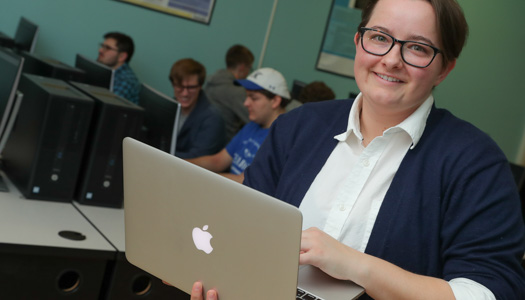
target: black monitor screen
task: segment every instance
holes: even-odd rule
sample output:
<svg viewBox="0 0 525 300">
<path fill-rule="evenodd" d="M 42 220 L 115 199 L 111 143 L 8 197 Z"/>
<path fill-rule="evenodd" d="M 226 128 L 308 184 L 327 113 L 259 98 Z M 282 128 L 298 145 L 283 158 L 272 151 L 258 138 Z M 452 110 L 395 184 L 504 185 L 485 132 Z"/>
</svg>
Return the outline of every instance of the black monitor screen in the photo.
<svg viewBox="0 0 525 300">
<path fill-rule="evenodd" d="M 0 32 L 0 47 L 13 48 L 14 46 L 14 39 L 8 35 L 2 32 Z"/>
<path fill-rule="evenodd" d="M 144 117 L 142 135 L 141 139 L 144 143 L 173 155 L 175 154 L 176 144 L 176 137 L 177 137 L 180 113 L 180 103 L 169 97 L 155 90 L 147 85 L 143 84 L 141 90 L 139 97 L 139 106 L 144 107 Z"/>
<path fill-rule="evenodd" d="M 4 132 L 15 98 L 19 80 L 21 75 L 24 59 L 20 56 L 7 49 L 1 50 L 0 48 L 0 138 Z"/>
<path fill-rule="evenodd" d="M 84 83 L 97 86 L 106 88 L 113 92 L 113 86 L 114 70 L 105 65 L 89 59 L 82 55 L 78 54 L 76 56 L 75 67 L 86 71 Z"/>
<path fill-rule="evenodd" d="M 305 82 L 297 80 L 294 80 L 293 83 L 291 93 L 291 98 L 297 100 L 299 95 L 303 88 L 307 85 Z"/>
<path fill-rule="evenodd" d="M 19 22 L 15 35 L 14 40 L 15 45 L 19 50 L 23 50 L 32 53 L 34 50 L 36 43 L 38 32 L 39 27 L 27 19 L 22 17 Z"/>
</svg>

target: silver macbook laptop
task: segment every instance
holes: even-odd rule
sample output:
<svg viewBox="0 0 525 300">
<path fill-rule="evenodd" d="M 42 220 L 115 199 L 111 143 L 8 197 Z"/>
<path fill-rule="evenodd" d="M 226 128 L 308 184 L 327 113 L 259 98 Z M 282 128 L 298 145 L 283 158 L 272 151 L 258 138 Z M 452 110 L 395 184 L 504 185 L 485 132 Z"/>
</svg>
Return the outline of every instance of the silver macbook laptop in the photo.
<svg viewBox="0 0 525 300">
<path fill-rule="evenodd" d="M 298 266 L 300 246 L 302 215 L 297 208 L 274 198 L 130 138 L 125 138 L 123 143 L 125 234 L 126 257 L 130 263 L 190 294 L 194 281 L 201 281 L 205 290 L 216 288 L 221 300 L 236 299 L 300 299 L 295 296 L 303 291 L 312 292 L 317 298 L 304 299 L 354 299 L 363 293 L 363 288 L 351 282 L 334 279 L 312 266 L 301 267 L 300 272 Z"/>
</svg>

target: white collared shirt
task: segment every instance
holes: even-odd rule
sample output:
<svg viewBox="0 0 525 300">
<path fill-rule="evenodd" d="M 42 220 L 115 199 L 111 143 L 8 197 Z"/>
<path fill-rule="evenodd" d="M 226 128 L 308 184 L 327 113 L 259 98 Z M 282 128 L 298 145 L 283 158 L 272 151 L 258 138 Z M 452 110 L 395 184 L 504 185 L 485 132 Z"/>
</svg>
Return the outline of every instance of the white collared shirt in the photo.
<svg viewBox="0 0 525 300">
<path fill-rule="evenodd" d="M 378 136 L 365 147 L 362 142 L 363 138 L 360 129 L 359 116 L 362 103 L 361 93 L 356 99 L 350 111 L 347 131 L 334 137 L 339 141 L 329 157 L 311 185 L 299 207 L 303 215 L 303 229 L 314 227 L 319 228 L 341 242 L 364 253 L 383 200 L 396 172 L 407 152 L 417 146 L 425 128 L 426 122 L 434 101 L 433 96 L 429 96 L 418 109 L 401 123 L 384 131 L 382 136 Z M 471 280 L 463 278 L 457 278 L 449 282 L 457 299 L 488 299 L 495 300 L 494 295 L 485 287 Z"/>
</svg>

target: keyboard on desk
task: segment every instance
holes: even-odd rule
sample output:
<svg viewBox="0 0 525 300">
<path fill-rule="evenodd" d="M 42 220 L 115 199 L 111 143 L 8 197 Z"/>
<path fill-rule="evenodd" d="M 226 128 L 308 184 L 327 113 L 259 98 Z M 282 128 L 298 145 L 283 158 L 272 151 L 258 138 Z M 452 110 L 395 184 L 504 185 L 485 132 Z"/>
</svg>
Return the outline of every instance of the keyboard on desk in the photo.
<svg viewBox="0 0 525 300">
<path fill-rule="evenodd" d="M 297 290 L 296 299 L 309 300 L 323 300 L 323 298 L 318 297 L 310 293 L 299 288 L 297 288 Z"/>
</svg>

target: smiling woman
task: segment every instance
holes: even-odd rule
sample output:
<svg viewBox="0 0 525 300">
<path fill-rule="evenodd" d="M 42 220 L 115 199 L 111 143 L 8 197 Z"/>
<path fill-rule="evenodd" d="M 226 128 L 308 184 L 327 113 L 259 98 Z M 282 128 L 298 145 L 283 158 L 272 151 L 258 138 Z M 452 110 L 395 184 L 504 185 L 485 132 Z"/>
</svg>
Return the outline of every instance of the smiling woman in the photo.
<svg viewBox="0 0 525 300">
<path fill-rule="evenodd" d="M 490 138 L 469 124 L 454 117 L 448 111 L 435 108 L 432 90 L 444 80 L 454 67 L 468 30 L 461 10 L 455 1 L 393 0 L 370 1 L 363 11 L 363 20 L 354 39 L 357 49 L 354 69 L 356 81 L 362 93 L 353 101 L 331 101 L 302 106 L 278 119 L 245 175 L 245 184 L 299 207 L 303 214 L 303 233 L 301 263 L 315 265 L 333 277 L 354 281 L 365 288 L 368 295 L 374 298 L 429 299 L 516 299 L 525 292 L 525 276 L 519 262 L 524 250 L 524 228 L 519 212 L 519 202 L 505 156 Z M 454 36 L 442 28 L 455 27 Z M 495 274 L 507 274 L 504 278 Z"/>
<path fill-rule="evenodd" d="M 303 233 L 301 245 L 300 263 L 314 265 L 333 277 L 353 281 L 366 289 L 366 298 L 387 299 L 522 299 L 525 294 L 525 273 L 520 264 L 525 248 L 525 230 L 519 209 L 520 203 L 506 157 L 489 136 L 443 109 L 436 108 L 432 92 L 452 71 L 466 39 L 468 29 L 462 10 L 455 0 L 372 0 L 367 2 L 354 40 L 356 51 L 354 70 L 356 82 L 361 92 L 355 100 L 326 101 L 304 105 L 282 116 L 276 120 L 253 162 L 246 170 L 244 184 L 299 207 L 303 215 Z M 202 299 L 202 286 L 197 284 L 191 299 Z"/>
<path fill-rule="evenodd" d="M 363 101 L 361 113 L 363 113 L 361 129 L 365 139 L 371 139 L 382 134 L 383 130 L 391 127 L 400 123 L 416 110 L 430 95 L 433 88 L 443 81 L 455 65 L 455 59 L 443 66 L 444 57 L 438 48 L 442 48 L 436 22 L 428 22 L 437 18 L 430 3 L 426 1 L 402 1 L 396 9 L 385 5 L 377 5 L 369 17 L 365 14 L 364 19 L 368 18 L 367 23 L 361 22 L 360 33 L 355 34 L 355 42 L 357 50 L 356 61 L 354 68 L 357 83 L 363 95 Z M 424 43 L 425 47 L 430 48 L 425 59 L 414 61 L 418 66 L 406 63 L 405 52 L 406 46 L 412 43 L 402 42 L 392 37 L 395 35 L 399 39 Z M 386 41 L 390 41 L 390 48 L 378 54 L 365 47 L 373 45 L 378 43 L 370 43 L 369 39 L 371 32 L 375 34 L 382 34 Z M 414 9 L 419 12 L 417 16 L 412 17 Z M 382 122 L 368 122 L 368 120 L 382 120 Z M 375 28 L 371 30 L 364 30 L 368 27 Z M 396 20 L 404 20 L 403 24 Z M 376 52 L 378 47 L 373 47 Z"/>
</svg>

